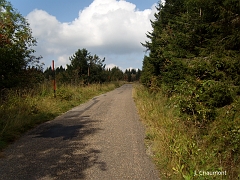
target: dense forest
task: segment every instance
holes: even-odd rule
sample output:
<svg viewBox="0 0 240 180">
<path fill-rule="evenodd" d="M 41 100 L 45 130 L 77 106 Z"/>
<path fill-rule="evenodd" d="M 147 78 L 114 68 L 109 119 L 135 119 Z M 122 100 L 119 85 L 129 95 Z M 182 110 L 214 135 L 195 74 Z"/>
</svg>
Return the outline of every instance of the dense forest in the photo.
<svg viewBox="0 0 240 180">
<path fill-rule="evenodd" d="M 169 101 L 173 108 L 177 108 L 181 119 L 188 128 L 196 128 L 198 131 L 194 138 L 196 144 L 205 144 L 212 152 L 214 158 L 223 160 L 216 166 L 233 173 L 232 177 L 237 177 L 237 173 L 234 169 L 240 162 L 239 156 L 240 150 L 240 99 L 239 101 L 240 90 L 240 0 L 166 0 L 164 4 L 158 3 L 155 19 L 152 23 L 153 31 L 146 34 L 149 40 L 142 44 L 150 54 L 144 57 L 141 81 L 153 93 L 162 91 Z M 199 168 L 205 168 L 200 163 L 196 162 L 195 167 L 190 167 L 183 163 L 185 171 L 192 172 Z"/>
</svg>

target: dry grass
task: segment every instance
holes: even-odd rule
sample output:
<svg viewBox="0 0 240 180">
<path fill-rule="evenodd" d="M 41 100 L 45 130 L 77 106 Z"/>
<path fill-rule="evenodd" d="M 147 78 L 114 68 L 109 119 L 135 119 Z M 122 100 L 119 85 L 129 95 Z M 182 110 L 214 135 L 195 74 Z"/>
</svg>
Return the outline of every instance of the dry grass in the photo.
<svg viewBox="0 0 240 180">
<path fill-rule="evenodd" d="M 139 86 L 135 86 L 134 95 L 135 100 L 141 119 L 146 126 L 146 145 L 151 148 L 153 154 L 153 158 L 157 165 L 159 169 L 161 169 L 160 173 L 162 177 L 174 177 L 179 179 L 181 174 L 177 175 L 179 176 L 174 175 L 175 173 L 173 169 L 177 171 L 181 171 L 181 167 L 176 167 L 179 163 L 179 157 L 182 153 L 180 149 L 178 149 L 179 145 L 178 138 L 175 136 L 183 135 L 184 131 L 184 127 L 180 127 L 179 120 L 174 116 L 174 112 L 170 109 L 166 110 L 167 109 L 165 105 L 167 100 L 161 93 L 155 94 L 150 94 L 143 86 L 137 85 Z M 173 156 L 172 152 L 175 150 L 178 156 Z"/>
<path fill-rule="evenodd" d="M 114 89 L 123 83 L 99 84 L 95 84 L 88 86 L 83 87 L 81 86 L 61 85 L 57 88 L 56 95 L 57 95 L 55 99 L 53 95 L 53 91 L 51 88 L 51 82 L 46 82 L 35 89 L 27 90 L 18 90 L 5 92 L 5 95 L 3 99 L 1 99 L 0 106 L 0 150 L 7 146 L 11 142 L 15 140 L 20 137 L 23 133 L 39 124 L 53 119 L 57 116 L 78 105 L 85 102 L 93 97 L 106 92 Z"/>
<path fill-rule="evenodd" d="M 223 148 L 221 144 L 211 144 L 210 141 L 211 135 L 206 136 L 199 133 L 199 129 L 192 124 L 184 122 L 179 116 L 177 108 L 173 107 L 169 101 L 169 99 L 162 94 L 160 89 L 157 93 L 150 93 L 147 89 L 140 85 L 136 85 L 133 94 L 141 119 L 146 127 L 146 144 L 151 151 L 152 157 L 156 164 L 161 175 L 161 179 L 215 179 L 237 179 L 237 171 L 239 166 L 235 163 L 228 165 L 223 163 L 225 158 L 225 161 L 229 162 L 228 156 L 224 158 L 224 154 L 214 153 Z M 194 172 L 204 171 L 220 171 L 227 170 L 227 176 L 194 176 Z M 215 128 L 220 127 L 213 124 Z M 214 148 L 218 150 L 214 152 Z M 221 138 L 221 135 L 217 135 Z"/>
</svg>

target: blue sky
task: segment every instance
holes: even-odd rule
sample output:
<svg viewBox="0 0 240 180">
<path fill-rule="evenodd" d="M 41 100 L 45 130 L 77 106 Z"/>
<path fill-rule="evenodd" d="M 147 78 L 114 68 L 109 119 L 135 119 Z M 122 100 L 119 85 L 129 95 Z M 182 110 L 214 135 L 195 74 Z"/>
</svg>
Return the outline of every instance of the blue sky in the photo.
<svg viewBox="0 0 240 180">
<path fill-rule="evenodd" d="M 33 32 L 33 36 L 37 39 L 38 44 L 35 48 L 37 57 L 39 55 L 43 56 L 42 60 L 46 66 L 50 66 L 52 59 L 56 60 L 57 66 L 70 64 L 69 57 L 74 54 L 77 49 L 85 48 L 92 53 L 106 58 L 106 62 L 107 67 L 117 66 L 124 70 L 127 68 L 141 68 L 145 50 L 140 43 L 145 41 L 147 31 L 151 31 L 150 19 L 154 19 L 155 7 L 157 0 L 128 0 L 124 1 L 110 0 L 55 0 L 9 0 L 13 6 L 15 8 L 25 17 L 27 18 Z"/>
</svg>

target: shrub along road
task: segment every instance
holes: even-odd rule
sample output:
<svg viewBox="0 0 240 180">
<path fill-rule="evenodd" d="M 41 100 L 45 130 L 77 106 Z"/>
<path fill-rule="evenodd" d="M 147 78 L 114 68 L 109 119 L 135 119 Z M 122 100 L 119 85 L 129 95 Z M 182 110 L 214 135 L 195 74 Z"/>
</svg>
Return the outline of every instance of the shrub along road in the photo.
<svg viewBox="0 0 240 180">
<path fill-rule="evenodd" d="M 41 180 L 56 179 L 97 179 L 116 180 L 124 179 L 139 180 L 143 179 L 152 180 L 158 180 L 158 174 L 150 159 L 146 154 L 144 143 L 144 128 L 140 122 L 132 96 L 132 85 L 128 84 L 115 90 L 99 96 L 86 103 L 74 108 L 61 116 L 52 121 L 45 123 L 30 131 L 18 141 L 8 147 L 4 152 L 4 156 L 0 160 L 0 179 L 8 180 L 9 179 L 37 179 Z"/>
</svg>

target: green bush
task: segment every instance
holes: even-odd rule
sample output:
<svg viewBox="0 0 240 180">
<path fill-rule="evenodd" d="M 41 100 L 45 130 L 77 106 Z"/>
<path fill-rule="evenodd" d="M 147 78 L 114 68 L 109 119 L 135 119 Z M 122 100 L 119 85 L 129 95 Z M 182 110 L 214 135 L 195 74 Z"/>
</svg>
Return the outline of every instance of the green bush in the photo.
<svg viewBox="0 0 240 180">
<path fill-rule="evenodd" d="M 216 116 L 216 108 L 220 108 L 229 105 L 233 102 L 233 92 L 229 89 L 229 85 L 225 84 L 222 82 L 208 80 L 202 81 L 188 81 L 184 80 L 179 82 L 179 85 L 174 86 L 175 91 L 174 92 L 175 94 L 172 99 L 174 99 L 176 105 L 179 107 L 182 117 L 196 121 L 196 120 L 202 123 L 214 120 Z"/>
<path fill-rule="evenodd" d="M 65 89 L 59 88 L 61 89 L 58 89 L 56 93 L 57 97 L 61 99 L 62 100 L 67 100 L 68 101 L 72 99 L 73 95 L 74 94 L 70 93 L 72 92 Z"/>
<path fill-rule="evenodd" d="M 211 108 L 218 107 L 223 107 L 227 105 L 229 105 L 233 102 L 233 98 L 232 93 L 229 87 L 229 85 L 222 82 L 221 82 L 210 80 L 202 82 L 202 86 L 199 90 L 199 101 L 204 103 L 207 107 Z"/>
<path fill-rule="evenodd" d="M 166 67 L 164 74 L 163 72 L 163 82 L 168 85 L 168 86 L 173 88 L 175 86 L 173 85 L 179 84 L 180 81 L 185 79 L 186 73 L 188 70 L 186 66 L 183 62 L 184 61 L 174 60 L 168 63 L 170 64 Z"/>
</svg>

